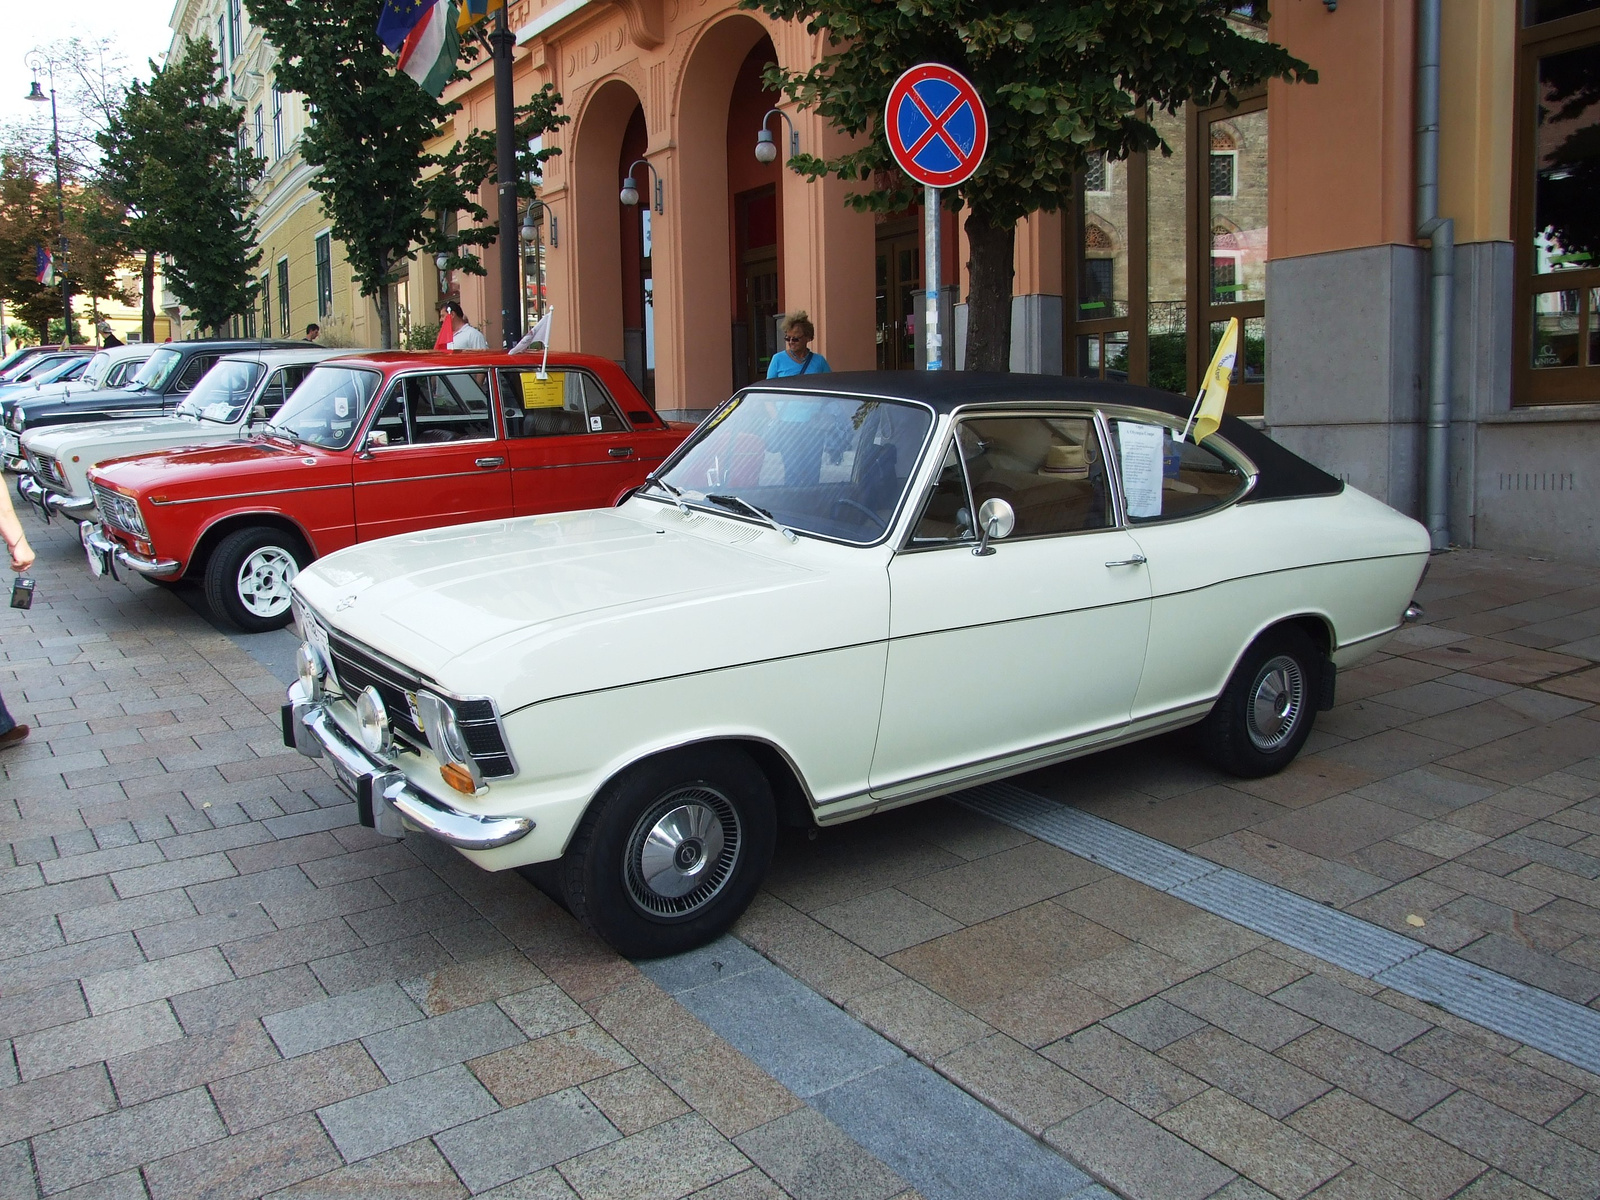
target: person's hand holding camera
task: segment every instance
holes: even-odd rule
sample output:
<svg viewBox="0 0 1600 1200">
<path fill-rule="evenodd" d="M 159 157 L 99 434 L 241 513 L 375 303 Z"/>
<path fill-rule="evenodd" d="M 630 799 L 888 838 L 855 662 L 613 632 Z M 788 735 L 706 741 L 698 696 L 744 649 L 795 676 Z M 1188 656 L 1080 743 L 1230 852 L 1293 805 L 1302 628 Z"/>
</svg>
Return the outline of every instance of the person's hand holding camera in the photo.
<svg viewBox="0 0 1600 1200">
<path fill-rule="evenodd" d="M 36 556 L 25 535 L 20 535 L 16 541 L 8 543 L 13 571 L 20 573 L 27 570 L 35 561 Z"/>
</svg>

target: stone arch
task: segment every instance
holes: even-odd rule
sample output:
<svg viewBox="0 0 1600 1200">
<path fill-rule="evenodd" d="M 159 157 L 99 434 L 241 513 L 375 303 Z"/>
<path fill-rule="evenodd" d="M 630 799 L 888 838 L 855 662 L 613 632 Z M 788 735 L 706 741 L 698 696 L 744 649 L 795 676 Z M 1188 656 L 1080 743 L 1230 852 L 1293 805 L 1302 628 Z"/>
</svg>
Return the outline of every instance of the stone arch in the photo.
<svg viewBox="0 0 1600 1200">
<path fill-rule="evenodd" d="M 617 168 L 629 123 L 642 107 L 642 98 L 631 84 L 616 76 L 599 81 L 589 90 L 575 121 L 571 142 L 571 192 L 570 219 L 573 250 L 570 284 L 574 302 L 575 337 L 572 343 L 592 353 L 621 362 L 624 358 L 624 325 L 622 291 L 622 216 L 619 202 L 620 176 Z"/>
</svg>

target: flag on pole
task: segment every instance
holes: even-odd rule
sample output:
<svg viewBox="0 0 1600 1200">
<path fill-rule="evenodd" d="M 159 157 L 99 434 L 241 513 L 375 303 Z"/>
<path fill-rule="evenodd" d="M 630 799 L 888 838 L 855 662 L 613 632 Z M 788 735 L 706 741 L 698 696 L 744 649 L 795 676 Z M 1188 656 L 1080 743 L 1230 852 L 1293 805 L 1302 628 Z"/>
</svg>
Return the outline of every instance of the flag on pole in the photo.
<svg viewBox="0 0 1600 1200">
<path fill-rule="evenodd" d="M 553 323 L 553 307 L 551 307 L 517 343 L 511 347 L 510 353 L 521 353 L 530 351 L 535 344 L 540 344 L 544 352 L 544 358 L 539 371 L 539 377 L 543 378 L 545 374 L 544 363 L 547 363 L 550 337 Z"/>
<path fill-rule="evenodd" d="M 459 51 L 459 36 L 456 29 L 457 6 L 453 0 L 436 0 L 406 37 L 399 51 L 397 67 L 431 96 L 438 99 L 455 70 Z"/>
<path fill-rule="evenodd" d="M 54 276 L 53 257 L 49 249 L 40 244 L 36 246 L 36 281 L 43 286 L 52 286 L 54 282 Z"/>
<path fill-rule="evenodd" d="M 392 52 L 399 52 L 406 39 L 434 6 L 436 0 L 385 0 L 378 19 L 377 33 L 384 45 Z"/>
<path fill-rule="evenodd" d="M 1187 436 L 1192 424 L 1195 445 L 1214 433 L 1220 426 L 1228 390 L 1237 358 L 1240 326 L 1239 318 L 1230 318 L 1214 355 L 1204 375 L 1201 388 L 1180 440 Z"/>
<path fill-rule="evenodd" d="M 475 26 L 482 23 L 489 15 L 504 7 L 504 0 L 467 0 L 460 11 L 457 21 L 457 32 L 463 35 Z"/>
</svg>

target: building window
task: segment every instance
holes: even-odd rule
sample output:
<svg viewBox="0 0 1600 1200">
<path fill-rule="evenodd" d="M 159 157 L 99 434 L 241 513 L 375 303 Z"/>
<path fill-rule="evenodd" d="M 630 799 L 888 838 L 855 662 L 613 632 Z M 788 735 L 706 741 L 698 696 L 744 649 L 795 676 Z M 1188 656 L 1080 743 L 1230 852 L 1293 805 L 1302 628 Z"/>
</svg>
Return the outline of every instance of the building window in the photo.
<svg viewBox="0 0 1600 1200">
<path fill-rule="evenodd" d="M 1077 200 L 1070 208 L 1077 225 L 1066 237 L 1067 279 L 1076 281 L 1076 302 L 1066 306 L 1066 359 L 1080 375 L 1126 380 L 1192 396 L 1229 318 L 1242 322 L 1242 372 L 1229 397 L 1229 412 L 1249 416 L 1263 413 L 1267 228 L 1267 116 L 1265 96 L 1257 95 L 1232 110 L 1190 108 L 1177 114 L 1155 113 L 1154 125 L 1173 154 L 1141 154 L 1116 164 L 1091 161 L 1078 184 Z M 1115 165 L 1116 176 L 1101 176 L 1100 167 Z"/>
<path fill-rule="evenodd" d="M 278 259 L 276 266 L 278 297 L 279 326 L 283 336 L 291 336 L 291 314 L 288 258 Z"/>
<path fill-rule="evenodd" d="M 271 277 L 270 273 L 263 273 L 260 278 L 261 337 L 272 338 Z"/>
<path fill-rule="evenodd" d="M 228 56 L 224 17 L 219 16 L 217 20 L 216 48 L 219 70 L 226 72 L 228 65 Z"/>
<path fill-rule="evenodd" d="M 273 149 L 274 159 L 281 158 L 285 151 L 282 94 L 275 84 L 271 92 L 271 112 Z"/>
<path fill-rule="evenodd" d="M 262 105 L 256 105 L 253 113 L 255 153 L 258 158 L 265 160 L 266 156 L 265 150 L 264 114 Z"/>
<path fill-rule="evenodd" d="M 1091 156 L 1084 172 L 1084 190 L 1086 194 L 1097 195 L 1110 194 L 1110 175 L 1109 164 L 1104 153 L 1100 152 Z"/>
<path fill-rule="evenodd" d="M 237 57 L 242 47 L 242 0 L 227 0 L 228 14 L 228 25 L 230 60 Z"/>
<path fill-rule="evenodd" d="M 320 319 L 327 319 L 333 312 L 333 288 L 331 246 L 331 235 L 327 233 L 318 234 L 315 240 L 315 248 L 318 315 Z"/>
<path fill-rule="evenodd" d="M 1514 404 L 1600 403 L 1600 92 L 1593 83 L 1600 75 L 1600 4 L 1528 0 L 1522 11 L 1528 25 L 1519 35 L 1514 235 L 1516 262 Z"/>
</svg>

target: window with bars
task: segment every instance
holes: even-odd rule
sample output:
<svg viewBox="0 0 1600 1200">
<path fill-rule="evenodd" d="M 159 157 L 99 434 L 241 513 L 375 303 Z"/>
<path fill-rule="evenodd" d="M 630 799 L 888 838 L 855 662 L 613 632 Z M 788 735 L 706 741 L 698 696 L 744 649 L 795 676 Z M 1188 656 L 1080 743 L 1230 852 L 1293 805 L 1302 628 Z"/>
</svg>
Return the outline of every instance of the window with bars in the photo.
<svg viewBox="0 0 1600 1200">
<path fill-rule="evenodd" d="M 291 336 L 291 314 L 288 258 L 279 258 L 276 265 L 278 300 L 279 326 L 283 336 Z"/>
<path fill-rule="evenodd" d="M 331 315 L 333 307 L 333 288 L 331 246 L 331 235 L 327 233 L 318 234 L 315 240 L 316 272 L 318 316 L 324 319 Z"/>
<path fill-rule="evenodd" d="M 1213 150 L 1209 155 L 1209 196 L 1216 198 L 1233 198 L 1236 194 L 1236 180 L 1237 152 L 1233 150 Z"/>
<path fill-rule="evenodd" d="M 1110 169 L 1106 156 L 1102 151 L 1090 156 L 1084 172 L 1084 190 L 1086 194 L 1104 195 L 1110 193 Z"/>
</svg>

